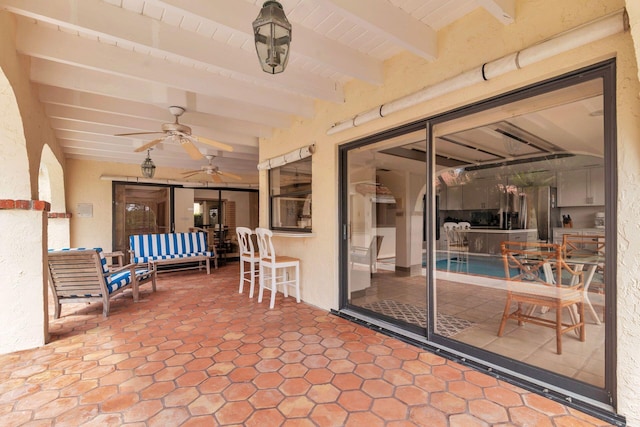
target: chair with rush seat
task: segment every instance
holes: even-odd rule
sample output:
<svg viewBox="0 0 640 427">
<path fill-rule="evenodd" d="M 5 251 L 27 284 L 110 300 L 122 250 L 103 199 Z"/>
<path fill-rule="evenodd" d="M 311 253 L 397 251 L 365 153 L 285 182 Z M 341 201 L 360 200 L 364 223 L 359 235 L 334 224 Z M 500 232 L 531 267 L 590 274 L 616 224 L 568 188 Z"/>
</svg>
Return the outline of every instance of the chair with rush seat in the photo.
<svg viewBox="0 0 640 427">
<path fill-rule="evenodd" d="M 253 233 L 251 229 L 246 227 L 237 227 L 236 231 L 239 248 L 240 274 L 239 293 L 243 293 L 244 282 L 249 282 L 250 286 L 249 293 L 249 297 L 252 298 L 254 293 L 254 286 L 256 277 L 259 277 L 259 265 L 260 261 L 259 252 L 256 252 L 251 238 Z M 249 265 L 249 271 L 245 270 L 246 264 L 247 262 Z"/>
<path fill-rule="evenodd" d="M 264 288 L 271 289 L 270 309 L 273 309 L 275 304 L 275 298 L 278 286 L 282 286 L 282 290 L 285 297 L 288 297 L 288 287 L 295 287 L 296 297 L 296 301 L 300 303 L 300 259 L 287 256 L 276 255 L 272 241 L 273 234 L 271 230 L 260 228 L 256 228 L 256 232 L 260 254 L 259 281 L 259 289 L 258 302 L 262 302 Z M 294 279 L 289 278 L 290 269 L 294 269 Z"/>
</svg>

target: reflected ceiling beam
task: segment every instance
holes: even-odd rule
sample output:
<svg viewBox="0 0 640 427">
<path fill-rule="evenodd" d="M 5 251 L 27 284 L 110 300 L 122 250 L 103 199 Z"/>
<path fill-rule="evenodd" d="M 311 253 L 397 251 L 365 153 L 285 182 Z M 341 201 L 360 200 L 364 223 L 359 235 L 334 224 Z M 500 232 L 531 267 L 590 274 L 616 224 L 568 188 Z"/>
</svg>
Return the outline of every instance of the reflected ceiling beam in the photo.
<svg viewBox="0 0 640 427">
<path fill-rule="evenodd" d="M 321 64 L 338 73 L 376 85 L 381 85 L 383 81 L 383 62 L 323 36 L 290 18 L 294 27 L 291 57 L 294 58 L 299 56 L 315 63 Z M 246 35 L 253 46 L 253 34 L 249 31 L 251 27 L 247 23 L 247 17 L 256 17 L 261 8 L 248 2 L 236 0 L 231 8 L 228 0 L 163 0 L 156 2 L 165 7 L 173 8 L 183 15 L 186 11 L 198 20 L 205 20 L 214 25 L 222 25 L 235 32 Z"/>
<path fill-rule="evenodd" d="M 323 0 L 328 5 L 339 10 L 341 14 L 347 15 L 349 19 L 378 34 L 382 34 L 394 43 L 415 54 L 430 61 L 437 59 L 437 34 L 432 28 L 412 17 L 385 0 L 368 0 L 364 2 L 358 2 L 351 0 Z"/>
<path fill-rule="evenodd" d="M 20 20 L 17 27 L 16 48 L 20 53 L 34 57 L 71 65 L 75 67 L 101 71 L 106 74 L 125 77 L 140 81 L 150 82 L 210 96 L 232 99 L 242 99 L 249 103 L 287 113 L 310 117 L 313 112 L 313 101 L 309 98 L 261 86 L 250 86 L 243 82 L 213 73 L 183 66 L 169 61 L 76 36 Z"/>
</svg>

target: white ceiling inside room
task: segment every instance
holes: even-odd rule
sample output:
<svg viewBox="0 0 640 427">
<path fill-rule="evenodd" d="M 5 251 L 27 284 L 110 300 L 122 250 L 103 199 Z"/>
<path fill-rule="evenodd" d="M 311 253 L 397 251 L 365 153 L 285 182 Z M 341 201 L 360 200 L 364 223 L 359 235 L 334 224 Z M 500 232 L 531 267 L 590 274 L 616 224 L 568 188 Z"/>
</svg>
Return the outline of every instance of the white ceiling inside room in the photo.
<svg viewBox="0 0 640 427">
<path fill-rule="evenodd" d="M 216 155 L 216 164 L 234 174 L 255 174 L 258 157 L 258 139 L 271 136 L 274 129 L 290 127 L 294 116 L 312 117 L 314 100 L 343 103 L 343 84 L 355 79 L 381 86 L 384 61 L 404 51 L 431 60 L 437 59 L 437 30 L 480 8 L 506 26 L 514 19 L 515 0 L 280 0 L 285 12 L 293 27 L 290 59 L 284 74 L 272 75 L 262 72 L 255 51 L 251 24 L 258 14 L 264 0 L 0 0 L 0 7 L 17 15 L 16 45 L 20 54 L 30 58 L 30 79 L 36 85 L 46 113 L 68 158 L 140 164 L 147 154 L 133 151 L 161 135 L 114 136 L 115 134 L 160 131 L 162 124 L 175 121 L 167 107 L 180 105 L 187 110 L 178 120 L 192 129 L 193 134 L 232 146 L 232 153 L 201 143 L 194 144 L 203 155 Z M 197 169 L 207 160 L 194 161 L 178 143 L 164 142 L 155 146 L 151 155 L 157 166 Z"/>
</svg>

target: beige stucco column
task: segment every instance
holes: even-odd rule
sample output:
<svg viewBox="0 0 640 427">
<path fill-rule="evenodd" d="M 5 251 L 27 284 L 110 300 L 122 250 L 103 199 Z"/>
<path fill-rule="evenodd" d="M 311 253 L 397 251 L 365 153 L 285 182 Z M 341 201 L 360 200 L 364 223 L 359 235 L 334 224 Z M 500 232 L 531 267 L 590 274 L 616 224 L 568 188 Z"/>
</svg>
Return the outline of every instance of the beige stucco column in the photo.
<svg viewBox="0 0 640 427">
<path fill-rule="evenodd" d="M 0 200 L 0 223 L 3 229 L 10 229 L 12 238 L 0 239 L 0 299 L 2 306 L 0 313 L 0 354 L 32 348 L 44 345 L 48 338 L 48 319 L 46 278 L 47 274 L 45 266 L 47 233 L 47 215 L 48 203 L 38 201 L 16 200 Z"/>
</svg>

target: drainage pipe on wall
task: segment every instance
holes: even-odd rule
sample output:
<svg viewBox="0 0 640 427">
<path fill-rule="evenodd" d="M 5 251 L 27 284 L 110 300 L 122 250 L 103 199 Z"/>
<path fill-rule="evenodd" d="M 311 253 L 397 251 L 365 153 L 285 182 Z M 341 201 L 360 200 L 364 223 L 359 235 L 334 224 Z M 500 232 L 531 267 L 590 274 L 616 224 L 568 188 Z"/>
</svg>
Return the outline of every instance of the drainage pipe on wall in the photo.
<svg viewBox="0 0 640 427">
<path fill-rule="evenodd" d="M 257 165 L 258 170 L 268 170 L 277 167 L 283 166 L 288 163 L 294 162 L 308 157 L 312 155 L 315 151 L 315 144 L 310 144 L 312 145 L 305 146 L 279 156 L 265 160 Z"/>
<path fill-rule="evenodd" d="M 510 54 L 452 78 L 425 88 L 419 91 L 361 113 L 352 118 L 335 124 L 326 132 L 329 136 L 408 108 L 418 104 L 452 92 L 499 76 L 541 61 L 551 57 L 624 31 L 628 29 L 626 10 L 608 16 L 572 29 L 540 43 L 517 52 Z"/>
</svg>

